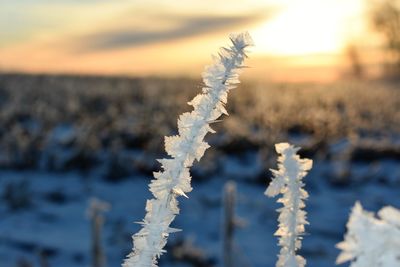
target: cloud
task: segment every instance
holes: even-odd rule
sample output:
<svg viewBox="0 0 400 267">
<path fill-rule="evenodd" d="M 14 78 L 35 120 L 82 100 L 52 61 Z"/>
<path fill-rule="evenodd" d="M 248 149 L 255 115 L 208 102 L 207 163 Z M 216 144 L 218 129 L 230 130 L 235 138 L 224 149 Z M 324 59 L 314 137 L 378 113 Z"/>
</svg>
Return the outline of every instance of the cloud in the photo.
<svg viewBox="0 0 400 267">
<path fill-rule="evenodd" d="M 264 18 L 258 14 L 251 14 L 244 16 L 208 16 L 186 17 L 169 17 L 163 16 L 162 19 L 170 19 L 178 22 L 176 26 L 169 29 L 155 30 L 143 30 L 132 27 L 131 29 L 119 28 L 110 31 L 98 32 L 81 37 L 75 40 L 77 52 L 89 52 L 102 51 L 153 44 L 168 41 L 214 32 L 224 29 L 228 29 L 240 25 L 256 22 Z"/>
</svg>

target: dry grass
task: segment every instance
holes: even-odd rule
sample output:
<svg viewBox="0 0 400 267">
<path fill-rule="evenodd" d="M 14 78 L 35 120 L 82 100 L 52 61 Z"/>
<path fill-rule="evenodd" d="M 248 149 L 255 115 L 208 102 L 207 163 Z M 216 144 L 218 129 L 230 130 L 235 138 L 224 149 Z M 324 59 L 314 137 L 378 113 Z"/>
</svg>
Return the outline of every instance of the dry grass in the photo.
<svg viewBox="0 0 400 267">
<path fill-rule="evenodd" d="M 51 150 L 63 148 L 74 149 L 82 162 L 82 158 L 87 160 L 87 168 L 104 163 L 104 155 L 120 155 L 123 151 L 139 149 L 153 154 L 160 154 L 162 150 L 162 137 L 176 132 L 175 118 L 189 107 L 184 104 L 195 95 L 201 86 L 199 81 L 187 79 L 167 79 L 151 78 L 143 79 L 93 77 L 6 75 L 0 75 L 0 164 L 4 167 L 38 167 L 44 154 L 58 153 Z M 385 141 L 389 145 L 398 145 L 400 133 L 400 92 L 398 85 L 380 82 L 352 82 L 324 85 L 302 84 L 260 84 L 249 82 L 241 85 L 230 97 L 228 108 L 231 116 L 222 123 L 213 126 L 218 129 L 219 134 L 207 138 L 220 153 L 233 153 L 267 147 L 271 151 L 272 144 L 291 139 L 298 140 L 305 149 L 310 145 L 309 151 L 325 153 L 326 146 L 340 139 L 359 140 L 367 140 L 372 143 Z M 74 132 L 69 140 L 60 140 L 54 134 L 61 126 Z M 67 166 L 74 168 L 78 167 L 74 161 Z M 304 137 L 308 143 L 304 144 Z"/>
</svg>

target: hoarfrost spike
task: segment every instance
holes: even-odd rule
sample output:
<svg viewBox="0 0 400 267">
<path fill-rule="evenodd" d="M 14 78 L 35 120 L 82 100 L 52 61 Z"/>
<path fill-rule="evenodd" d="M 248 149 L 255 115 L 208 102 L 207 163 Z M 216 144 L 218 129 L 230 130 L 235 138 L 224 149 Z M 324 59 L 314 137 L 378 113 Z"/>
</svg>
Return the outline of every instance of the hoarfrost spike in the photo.
<svg viewBox="0 0 400 267">
<path fill-rule="evenodd" d="M 347 226 L 347 232 L 345 236 L 345 240 L 337 244 L 336 247 L 342 250 L 336 261 L 337 265 L 352 260 L 351 267 L 400 267 L 400 210 L 389 206 L 382 208 L 378 213 L 380 218 L 376 218 L 373 213 L 365 211 L 359 202 L 356 202 L 352 210 Z"/>
<path fill-rule="evenodd" d="M 214 65 L 207 66 L 202 76 L 205 85 L 202 89 L 202 93 L 193 98 L 189 103 L 193 107 L 193 111 L 182 114 L 178 120 L 178 135 L 165 138 L 165 150 L 171 158 L 158 160 L 162 166 L 161 171 L 154 173 L 154 178 L 149 186 L 154 198 L 147 201 L 145 218 L 141 224 L 142 228 L 137 234 L 133 235 L 133 250 L 121 266 L 125 267 L 156 267 L 158 258 L 165 252 L 164 247 L 166 245 L 169 234 L 178 230 L 168 227 L 179 212 L 177 197 L 185 195 L 192 190 L 190 183 L 191 179 L 189 171 L 195 160 L 200 160 L 209 146 L 203 139 L 208 132 L 215 132 L 210 128 L 209 123 L 216 122 L 222 114 L 227 114 L 225 107 L 228 92 L 238 83 L 239 71 L 243 65 L 243 61 L 247 57 L 245 49 L 253 44 L 248 32 L 229 36 L 233 44 L 228 48 L 222 48 L 219 57 L 215 57 Z"/>
<path fill-rule="evenodd" d="M 279 228 L 274 235 L 279 236 L 279 244 L 281 248 L 276 267 L 305 267 L 306 261 L 303 257 L 296 255 L 296 251 L 301 248 L 301 241 L 304 230 L 304 225 L 308 223 L 306 219 L 306 212 L 301 209 L 305 207 L 304 200 L 308 197 L 308 193 L 302 188 L 304 185 L 302 179 L 312 167 L 312 160 L 306 159 L 302 159 L 296 154 L 299 149 L 287 143 L 280 143 L 275 145 L 276 150 L 280 155 L 278 158 L 278 170 L 271 170 L 274 177 L 265 192 L 265 196 L 274 197 L 281 193 L 283 196 L 277 200 L 285 206 L 277 210 L 281 213 L 278 218 L 279 222 Z"/>
</svg>

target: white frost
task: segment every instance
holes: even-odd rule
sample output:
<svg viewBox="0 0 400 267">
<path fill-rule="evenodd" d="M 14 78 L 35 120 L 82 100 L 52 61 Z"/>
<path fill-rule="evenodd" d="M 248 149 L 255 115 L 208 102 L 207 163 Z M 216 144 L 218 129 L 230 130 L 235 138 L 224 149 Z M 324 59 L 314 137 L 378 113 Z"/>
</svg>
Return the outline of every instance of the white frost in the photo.
<svg viewBox="0 0 400 267">
<path fill-rule="evenodd" d="M 209 125 L 216 120 L 223 114 L 227 114 L 225 107 L 228 92 L 238 83 L 239 69 L 243 67 L 243 61 L 247 57 L 245 49 L 253 43 L 248 33 L 241 33 L 230 37 L 232 44 L 229 48 L 222 48 L 213 65 L 206 67 L 203 76 L 204 87 L 201 94 L 197 95 L 189 104 L 194 108 L 192 112 L 183 113 L 178 120 L 178 130 L 179 134 L 175 136 L 165 137 L 165 150 L 171 158 L 159 160 L 162 170 L 154 173 L 154 177 L 149 186 L 154 198 L 147 201 L 146 209 L 147 213 L 142 223 L 143 228 L 133 236 L 133 250 L 123 264 L 123 267 L 157 267 L 157 260 L 164 251 L 169 234 L 178 230 L 169 227 L 171 223 L 179 212 L 177 196 L 184 196 L 192 190 L 189 169 L 195 160 L 199 161 L 209 146 L 203 139 L 208 132 L 214 132 Z"/>
<path fill-rule="evenodd" d="M 277 200 L 285 206 L 277 210 L 280 212 L 279 219 L 279 227 L 275 234 L 280 237 L 279 242 L 281 249 L 276 266 L 279 267 L 305 267 L 306 261 L 303 257 L 296 255 L 296 251 L 301 248 L 301 237 L 304 232 L 304 225 L 308 223 L 306 219 L 306 212 L 301 209 L 305 207 L 304 199 L 308 198 L 308 193 L 302 188 L 304 185 L 302 179 L 312 167 L 312 160 L 306 159 L 302 159 L 296 154 L 299 149 L 287 143 L 280 143 L 275 145 L 276 150 L 280 155 L 278 159 L 278 170 L 271 170 L 274 177 L 264 194 L 272 198 L 280 193 L 284 196 Z"/>
<path fill-rule="evenodd" d="M 336 261 L 337 265 L 352 260 L 351 267 L 400 267 L 400 211 L 392 207 L 388 206 L 381 209 L 378 213 L 380 218 L 376 218 L 372 212 L 368 212 L 364 210 L 359 202 L 356 203 L 352 210 L 347 226 L 347 231 L 344 241 L 337 244 L 337 248 L 342 250 Z"/>
</svg>

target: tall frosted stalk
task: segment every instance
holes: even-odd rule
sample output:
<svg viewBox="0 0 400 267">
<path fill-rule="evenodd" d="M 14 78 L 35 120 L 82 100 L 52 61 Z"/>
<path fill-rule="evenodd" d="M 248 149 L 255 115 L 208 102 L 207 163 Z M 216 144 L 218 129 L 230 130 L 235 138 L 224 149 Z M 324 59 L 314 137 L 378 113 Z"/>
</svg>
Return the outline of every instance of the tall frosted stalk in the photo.
<svg viewBox="0 0 400 267">
<path fill-rule="evenodd" d="M 209 146 L 203 139 L 208 132 L 214 132 L 209 125 L 214 122 L 223 114 L 227 114 L 225 107 L 228 93 L 238 82 L 238 70 L 243 67 L 243 61 L 247 57 L 245 49 L 253 43 L 248 32 L 230 36 L 232 44 L 229 48 L 222 48 L 217 56 L 214 63 L 206 68 L 203 74 L 204 86 L 201 93 L 188 103 L 195 109 L 179 116 L 178 123 L 178 130 L 179 134 L 175 136 L 165 137 L 165 150 L 171 158 L 159 160 L 162 170 L 154 173 L 154 178 L 149 186 L 154 198 L 147 201 L 145 219 L 141 222 L 142 228 L 138 233 L 133 235 L 133 250 L 124 262 L 122 267 L 148 267 L 157 266 L 157 259 L 166 251 L 162 248 L 166 245 L 169 234 L 178 230 L 169 226 L 179 212 L 177 197 L 185 195 L 192 190 L 189 170 L 195 160 L 199 161 Z"/>
<path fill-rule="evenodd" d="M 306 212 L 302 210 L 305 206 L 304 200 L 308 197 L 308 193 L 303 188 L 304 184 L 302 179 L 312 167 L 312 160 L 306 159 L 302 159 L 296 154 L 299 149 L 287 143 L 280 143 L 275 145 L 276 150 L 280 155 L 278 159 L 278 170 L 272 170 L 274 177 L 265 192 L 266 196 L 273 197 L 281 193 L 282 197 L 277 201 L 283 204 L 283 208 L 277 209 L 280 213 L 279 218 L 279 228 L 274 235 L 279 236 L 279 244 L 281 248 L 276 267 L 305 267 L 306 261 L 304 258 L 296 254 L 296 250 L 301 249 L 301 236 L 304 232 L 304 225 L 309 223 L 306 220 Z"/>
</svg>

